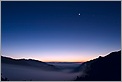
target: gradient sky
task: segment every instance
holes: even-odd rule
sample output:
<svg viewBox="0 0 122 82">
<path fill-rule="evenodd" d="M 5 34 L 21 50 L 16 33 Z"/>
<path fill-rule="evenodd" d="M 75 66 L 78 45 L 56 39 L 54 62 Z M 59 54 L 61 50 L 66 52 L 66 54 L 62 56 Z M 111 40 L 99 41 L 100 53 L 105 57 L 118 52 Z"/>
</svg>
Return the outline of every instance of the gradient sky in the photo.
<svg viewBox="0 0 122 82">
<path fill-rule="evenodd" d="M 119 1 L 108 1 L 110 2 L 105 1 L 101 2 L 102 1 L 94 2 L 96 1 L 88 2 L 90 1 L 84 2 L 86 1 L 68 2 L 64 1 L 54 2 L 55 1 L 49 2 L 45 1 L 45 2 L 40 1 L 40 2 L 35 1 L 37 2 L 32 1 L 30 2 L 8 1 L 2 1 L 1 8 L 2 21 L 1 25 L 2 37 L 2 55 L 5 56 L 15 58 L 24 58 L 29 59 L 27 58 L 36 59 L 42 61 L 50 61 L 71 62 L 80 62 L 89 60 L 98 57 L 99 55 L 103 56 L 113 51 L 120 50 L 121 48 L 121 2 Z M 77 14 L 81 14 L 80 16 Z"/>
</svg>

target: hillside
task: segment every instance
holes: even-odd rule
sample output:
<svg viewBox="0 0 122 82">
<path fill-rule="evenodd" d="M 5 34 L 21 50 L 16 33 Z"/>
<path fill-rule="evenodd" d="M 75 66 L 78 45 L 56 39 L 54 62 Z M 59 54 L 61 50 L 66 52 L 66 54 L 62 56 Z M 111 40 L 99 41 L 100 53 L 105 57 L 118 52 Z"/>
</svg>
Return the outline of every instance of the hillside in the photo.
<svg viewBox="0 0 122 82">
<path fill-rule="evenodd" d="M 30 59 L 14 59 L 6 57 L 1 56 L 1 63 L 9 64 L 23 66 L 34 67 L 35 68 L 47 70 L 55 70 L 55 71 L 60 69 L 56 67 L 55 66 L 41 61 Z"/>
<path fill-rule="evenodd" d="M 76 81 L 120 81 L 121 79 L 121 51 L 117 51 L 119 52 L 113 52 L 108 55 L 104 57 L 98 56 L 100 57 L 86 62 L 81 65 L 75 69 L 74 68 L 74 72 L 81 72 L 81 75 L 77 77 Z"/>
</svg>

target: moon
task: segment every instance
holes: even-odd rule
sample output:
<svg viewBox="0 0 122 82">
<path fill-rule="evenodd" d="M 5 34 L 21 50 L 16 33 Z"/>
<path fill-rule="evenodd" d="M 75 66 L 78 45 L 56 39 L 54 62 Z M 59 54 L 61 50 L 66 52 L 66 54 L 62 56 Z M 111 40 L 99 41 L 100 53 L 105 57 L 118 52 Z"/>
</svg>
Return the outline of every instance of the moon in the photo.
<svg viewBox="0 0 122 82">
<path fill-rule="evenodd" d="M 80 12 L 78 15 L 80 16 Z"/>
</svg>

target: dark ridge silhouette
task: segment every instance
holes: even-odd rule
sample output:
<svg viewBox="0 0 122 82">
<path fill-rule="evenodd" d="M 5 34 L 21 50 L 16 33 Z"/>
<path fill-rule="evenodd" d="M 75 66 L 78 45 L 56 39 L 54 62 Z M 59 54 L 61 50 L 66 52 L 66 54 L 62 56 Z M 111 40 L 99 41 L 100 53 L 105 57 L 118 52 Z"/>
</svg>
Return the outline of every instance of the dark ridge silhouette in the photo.
<svg viewBox="0 0 122 82">
<path fill-rule="evenodd" d="M 1 81 L 10 81 L 6 78 L 4 79 L 1 75 Z"/>
<path fill-rule="evenodd" d="M 44 62 L 32 59 L 14 59 L 6 57 L 1 56 L 1 63 L 10 64 L 17 65 L 26 66 L 40 68 L 46 70 L 54 70 L 55 71 L 60 70 L 60 69 L 53 65 L 48 64 Z"/>
<path fill-rule="evenodd" d="M 113 52 L 108 55 L 103 57 L 99 56 L 98 58 L 88 61 L 84 63 L 75 69 L 73 72 L 77 72 L 80 71 L 82 73 L 81 76 L 77 77 L 75 81 L 121 81 L 121 51 L 117 51 L 119 52 Z"/>
<path fill-rule="evenodd" d="M 2 77 L 2 73 L 1 75 L 1 81 L 9 81 L 8 78 L 5 77 L 5 78 Z"/>
</svg>

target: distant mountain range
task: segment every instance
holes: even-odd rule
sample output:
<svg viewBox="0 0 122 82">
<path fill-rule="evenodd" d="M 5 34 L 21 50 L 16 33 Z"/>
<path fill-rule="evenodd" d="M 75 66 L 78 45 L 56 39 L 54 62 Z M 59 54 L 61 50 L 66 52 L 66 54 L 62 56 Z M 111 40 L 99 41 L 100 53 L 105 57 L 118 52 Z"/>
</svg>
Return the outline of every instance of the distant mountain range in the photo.
<svg viewBox="0 0 122 82">
<path fill-rule="evenodd" d="M 74 80 L 77 81 L 121 81 L 121 51 L 116 51 L 118 52 L 113 52 L 103 57 L 99 56 L 98 58 L 94 59 L 91 60 L 78 65 L 75 67 L 71 74 L 76 73 L 76 72 L 80 73 L 80 76 L 76 76 L 78 77 Z M 32 59 L 14 59 L 7 57 L 5 57 L 1 56 L 1 64 L 6 64 L 10 65 L 23 66 L 33 68 L 41 69 L 49 71 L 51 70 L 52 71 L 57 71 L 62 70 L 59 68 L 61 68 L 60 66 L 58 67 L 54 65 L 51 65 L 51 61 L 50 63 L 47 63 L 40 61 Z M 7 80 L 7 78 L 3 78 L 1 77 L 2 80 Z M 65 65 L 65 62 L 60 63 L 63 65 Z M 54 64 L 56 64 L 55 62 Z M 70 63 L 71 65 L 71 62 Z"/>
<path fill-rule="evenodd" d="M 40 69 L 48 70 L 52 70 L 57 71 L 55 70 L 60 70 L 60 69 L 53 65 L 40 61 L 32 59 L 14 59 L 7 57 L 5 57 L 1 56 L 1 63 L 8 64 L 18 65 L 21 66 L 34 67 Z"/>
<path fill-rule="evenodd" d="M 85 62 L 73 70 L 72 72 L 81 72 L 81 76 L 78 76 L 76 80 L 77 81 L 121 81 L 121 51 L 117 51 L 119 52 L 113 52 L 108 55 L 104 57 L 99 56 L 98 58 Z"/>
</svg>

